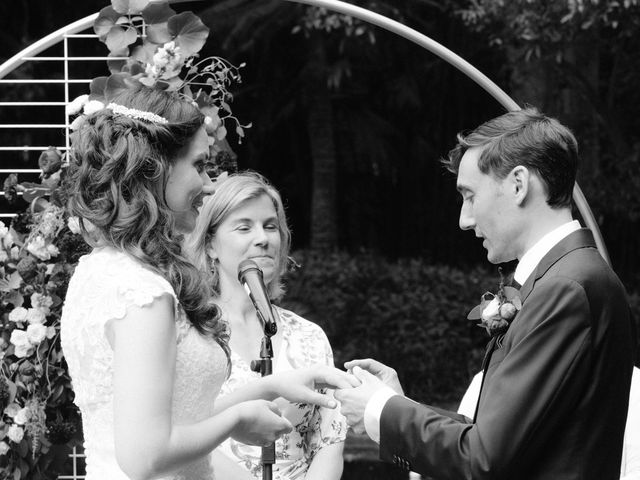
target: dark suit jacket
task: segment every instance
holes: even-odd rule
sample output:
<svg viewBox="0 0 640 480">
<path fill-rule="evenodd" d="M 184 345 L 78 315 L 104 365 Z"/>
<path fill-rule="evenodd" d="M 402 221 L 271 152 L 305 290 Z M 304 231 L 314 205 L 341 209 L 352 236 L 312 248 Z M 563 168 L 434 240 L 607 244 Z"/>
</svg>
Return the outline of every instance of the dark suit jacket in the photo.
<svg viewBox="0 0 640 480">
<path fill-rule="evenodd" d="M 523 307 L 500 342 L 492 340 L 485 362 L 485 374 L 475 422 L 458 414 L 419 404 L 401 396 L 391 397 L 382 411 L 380 425 L 381 435 L 380 448 L 381 458 L 437 479 L 586 480 L 613 480 L 619 478 L 621 455 L 635 345 L 627 298 L 623 286 L 596 250 L 591 231 L 582 229 L 571 234 L 555 246 L 543 259 L 521 289 Z"/>
</svg>

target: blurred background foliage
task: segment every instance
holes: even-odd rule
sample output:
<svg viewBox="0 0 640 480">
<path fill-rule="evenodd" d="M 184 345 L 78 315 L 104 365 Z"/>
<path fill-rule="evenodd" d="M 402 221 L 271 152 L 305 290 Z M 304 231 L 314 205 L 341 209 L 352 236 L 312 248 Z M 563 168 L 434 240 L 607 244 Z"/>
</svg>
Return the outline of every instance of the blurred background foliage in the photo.
<svg viewBox="0 0 640 480">
<path fill-rule="evenodd" d="M 305 315 L 327 328 L 340 362 L 352 356 L 373 356 L 403 369 L 408 392 L 427 401 L 445 401 L 458 395 L 477 368 L 484 342 L 482 331 L 463 319 L 483 291 L 495 287 L 498 273 L 487 265 L 483 249 L 472 235 L 458 230 L 458 200 L 453 178 L 437 162 L 455 144 L 455 134 L 503 112 L 500 104 L 452 67 L 404 39 L 340 15 L 281 0 L 205 0 L 173 3 L 177 11 L 194 10 L 212 31 L 201 55 L 221 54 L 236 64 L 248 63 L 242 71 L 243 83 L 235 92 L 234 112 L 242 122 L 254 124 L 240 146 L 231 138 L 241 168 L 255 169 L 266 175 L 283 193 L 302 269 L 293 275 L 287 302 L 297 302 Z M 640 287 L 640 249 L 636 248 L 640 210 L 640 127 L 637 112 L 640 78 L 640 8 L 637 0 L 563 0 L 555 2 L 528 0 L 404 0 L 351 0 L 357 4 L 397 19 L 450 48 L 485 73 L 521 104 L 533 104 L 571 126 L 579 139 L 584 162 L 579 179 L 600 226 L 616 270 L 631 293 Z M 61 0 L 54 2 L 16 0 L 0 3 L 2 61 L 54 30 L 107 6 L 107 0 Z M 26 131 L 15 134 L 0 130 L 0 145 L 60 143 L 57 137 L 34 140 L 43 132 Z M 3 100 L 34 98 L 54 86 L 0 86 Z M 16 111 L 0 108 L 0 123 L 60 120 L 59 111 L 35 120 L 28 108 Z M 1 158 L 4 166 L 34 166 L 38 152 Z M 16 71 L 18 77 L 47 77 L 46 61 Z M 93 77 L 107 73 L 105 63 L 85 64 L 76 76 Z M 105 46 L 83 41 L 76 54 L 107 54 Z M 73 94 L 86 93 L 81 84 Z"/>
</svg>

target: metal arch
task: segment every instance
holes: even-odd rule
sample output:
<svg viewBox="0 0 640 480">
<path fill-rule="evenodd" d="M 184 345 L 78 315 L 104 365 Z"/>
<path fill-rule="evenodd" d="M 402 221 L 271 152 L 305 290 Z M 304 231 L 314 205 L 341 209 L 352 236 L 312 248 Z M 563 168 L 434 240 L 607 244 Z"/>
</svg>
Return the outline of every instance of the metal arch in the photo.
<svg viewBox="0 0 640 480">
<path fill-rule="evenodd" d="M 337 0 L 285 0 L 291 2 L 305 4 L 324 8 L 354 17 L 382 28 L 413 42 L 438 56 L 465 74 L 493 97 L 508 110 L 519 110 L 520 106 L 491 80 L 481 72 L 455 53 L 423 34 L 392 19 L 360 7 Z M 0 65 L 0 79 L 25 62 L 24 57 L 34 56 L 58 42 L 66 34 L 71 34 L 88 28 L 99 14 L 95 13 L 54 32 L 28 47 Z M 607 263 L 611 263 L 602 235 L 593 214 L 583 193 L 576 182 L 573 193 L 573 199 L 587 226 L 592 230 L 598 250 Z M 169 0 L 170 3 L 177 3 L 185 0 Z"/>
<path fill-rule="evenodd" d="M 439 43 L 409 27 L 389 18 L 363 8 L 337 0 L 285 0 L 287 1 L 320 7 L 354 17 L 382 28 L 407 39 L 433 53 L 462 72 L 486 91 L 508 110 L 512 111 L 522 109 L 518 104 L 490 79 L 477 69 L 459 56 Z M 573 199 L 588 228 L 593 232 L 597 247 L 601 255 L 610 266 L 611 261 L 598 225 L 585 197 L 576 181 L 573 192 Z"/>
<path fill-rule="evenodd" d="M 0 65 L 0 80 L 9 73 L 27 61 L 24 57 L 33 57 L 52 46 L 61 41 L 65 35 L 77 33 L 91 26 L 99 14 L 95 13 L 68 25 L 44 37 L 18 53 Z"/>
</svg>

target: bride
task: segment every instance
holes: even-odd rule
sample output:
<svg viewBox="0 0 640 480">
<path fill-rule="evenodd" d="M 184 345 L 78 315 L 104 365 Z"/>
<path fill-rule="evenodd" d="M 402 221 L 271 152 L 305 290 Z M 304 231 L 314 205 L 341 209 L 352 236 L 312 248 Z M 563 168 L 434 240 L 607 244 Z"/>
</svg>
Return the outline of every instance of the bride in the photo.
<svg viewBox="0 0 640 480">
<path fill-rule="evenodd" d="M 212 293 L 180 251 L 182 235 L 193 230 L 200 205 L 213 186 L 204 169 L 210 151 L 202 113 L 189 102 L 172 93 L 144 88 L 125 90 L 106 107 L 86 117 L 75 134 L 72 153 L 73 176 L 69 202 L 72 215 L 79 216 L 85 237 L 94 247 L 89 255 L 82 257 L 70 282 L 61 318 L 63 347 L 83 421 L 86 461 L 86 480 L 116 480 L 158 478 L 210 480 L 214 477 L 206 455 L 228 437 L 254 445 L 267 445 L 292 428 L 272 400 L 279 396 L 335 408 L 335 401 L 312 390 L 319 384 L 346 387 L 358 383 L 342 371 L 318 368 L 298 371 L 284 378 L 275 375 L 213 403 L 230 368 L 226 329 L 215 306 L 207 301 Z"/>
</svg>

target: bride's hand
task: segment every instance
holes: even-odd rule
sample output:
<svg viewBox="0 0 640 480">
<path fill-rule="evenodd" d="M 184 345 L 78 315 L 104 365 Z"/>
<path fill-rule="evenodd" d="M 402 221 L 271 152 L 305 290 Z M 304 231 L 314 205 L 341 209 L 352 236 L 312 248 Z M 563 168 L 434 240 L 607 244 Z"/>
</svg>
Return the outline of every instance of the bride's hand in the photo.
<svg viewBox="0 0 640 480">
<path fill-rule="evenodd" d="M 351 388 L 359 386 L 360 382 L 355 376 L 335 368 L 319 364 L 315 366 L 278 373 L 264 378 L 265 382 L 269 382 L 270 388 L 275 394 L 295 403 L 308 403 L 334 409 L 338 404 L 332 397 L 319 393 L 315 390 L 325 388 L 340 389 Z"/>
<path fill-rule="evenodd" d="M 263 400 L 254 400 L 240 403 L 232 407 L 238 416 L 238 422 L 231 435 L 232 438 L 242 443 L 258 446 L 266 446 L 271 444 L 279 437 L 283 434 L 292 431 L 292 424 L 285 418 L 281 416 L 281 412 L 274 402 Z"/>
</svg>

